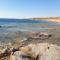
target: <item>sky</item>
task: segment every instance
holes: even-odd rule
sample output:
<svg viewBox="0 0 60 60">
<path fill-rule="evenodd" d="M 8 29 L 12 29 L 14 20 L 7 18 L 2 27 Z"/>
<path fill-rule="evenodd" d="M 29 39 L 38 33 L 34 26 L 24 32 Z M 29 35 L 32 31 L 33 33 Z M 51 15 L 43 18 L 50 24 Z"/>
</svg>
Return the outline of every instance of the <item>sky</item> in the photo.
<svg viewBox="0 0 60 60">
<path fill-rule="evenodd" d="M 0 0 L 0 18 L 27 18 L 40 17 L 49 17 L 56 16 L 60 16 L 60 0 Z"/>
</svg>

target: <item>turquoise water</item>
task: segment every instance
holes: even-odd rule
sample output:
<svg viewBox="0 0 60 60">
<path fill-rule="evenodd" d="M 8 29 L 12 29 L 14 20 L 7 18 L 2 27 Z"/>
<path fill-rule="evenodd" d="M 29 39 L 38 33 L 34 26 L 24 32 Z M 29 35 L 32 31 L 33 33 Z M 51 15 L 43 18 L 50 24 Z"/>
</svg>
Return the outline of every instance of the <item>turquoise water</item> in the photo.
<svg viewBox="0 0 60 60">
<path fill-rule="evenodd" d="M 0 41 L 5 42 L 14 41 L 14 39 L 18 38 L 18 37 L 23 39 L 28 37 L 28 35 L 26 33 L 34 31 L 33 32 L 35 31 L 36 33 L 36 31 L 41 32 L 39 31 L 44 31 L 50 32 L 50 33 L 54 31 L 54 30 L 50 31 L 49 30 L 49 28 L 53 28 L 57 26 L 59 26 L 60 28 L 60 24 L 55 23 L 51 22 L 49 22 L 46 20 L 41 21 L 43 20 L 38 20 L 24 19 L 0 19 Z M 60 30 L 59 29 L 59 31 L 60 31 Z M 54 32 L 54 33 L 55 33 L 56 32 Z"/>
<path fill-rule="evenodd" d="M 0 19 L 0 26 L 3 26 L 1 27 L 0 28 L 0 32 L 4 32 L 8 31 L 6 32 L 13 31 L 34 31 L 47 30 L 47 29 L 58 25 L 58 24 L 50 22 L 49 22 L 46 20 L 37 20 L 25 19 Z"/>
</svg>

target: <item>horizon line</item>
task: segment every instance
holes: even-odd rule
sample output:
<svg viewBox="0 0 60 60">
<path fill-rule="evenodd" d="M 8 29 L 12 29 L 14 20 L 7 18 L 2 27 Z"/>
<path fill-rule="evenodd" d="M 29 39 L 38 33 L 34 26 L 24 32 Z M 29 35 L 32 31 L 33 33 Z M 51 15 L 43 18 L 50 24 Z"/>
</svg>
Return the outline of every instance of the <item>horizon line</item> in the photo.
<svg viewBox="0 0 60 60">
<path fill-rule="evenodd" d="M 59 17 L 60 17 L 60 16 L 51 16 L 47 17 L 32 17 L 28 18 L 30 17 L 24 18 L 13 18 L 15 17 L 11 18 L 8 17 L 4 18 L 6 17 L 1 18 L 0 16 L 0 19 L 27 19 L 38 18 L 48 18 L 53 17 L 51 18 Z"/>
</svg>

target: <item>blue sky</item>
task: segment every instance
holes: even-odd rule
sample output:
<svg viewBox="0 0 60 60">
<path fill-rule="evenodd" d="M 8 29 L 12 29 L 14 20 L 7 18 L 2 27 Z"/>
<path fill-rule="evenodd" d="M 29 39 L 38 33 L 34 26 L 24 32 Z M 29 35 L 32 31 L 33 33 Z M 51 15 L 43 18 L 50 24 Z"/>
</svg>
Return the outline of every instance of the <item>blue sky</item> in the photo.
<svg viewBox="0 0 60 60">
<path fill-rule="evenodd" d="M 38 17 L 43 17 L 56 16 L 60 16 L 60 0 L 0 0 L 0 18 L 25 18 Z"/>
</svg>

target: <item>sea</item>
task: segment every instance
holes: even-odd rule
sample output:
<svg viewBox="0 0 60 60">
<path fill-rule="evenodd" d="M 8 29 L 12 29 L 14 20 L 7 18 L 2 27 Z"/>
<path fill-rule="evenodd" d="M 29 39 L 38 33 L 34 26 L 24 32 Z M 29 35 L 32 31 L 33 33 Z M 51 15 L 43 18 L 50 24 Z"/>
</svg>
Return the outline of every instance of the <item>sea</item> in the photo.
<svg viewBox="0 0 60 60">
<path fill-rule="evenodd" d="M 50 22 L 46 20 L 39 20 L 25 19 L 5 19 L 7 18 L 3 19 L 0 18 L 0 41 L 5 42 L 6 41 L 8 41 L 6 42 L 11 41 L 17 38 L 17 37 L 21 38 L 19 37 L 24 37 L 25 39 L 26 35 L 25 37 L 25 33 L 22 34 L 22 32 L 49 32 L 51 33 L 51 30 L 53 33 L 54 29 L 52 30 L 49 29 L 55 28 L 58 26 L 60 27 L 60 24 L 54 22 Z M 55 29 L 55 30 L 56 30 L 57 29 Z M 59 29 L 59 31 L 60 31 L 60 30 Z"/>
<path fill-rule="evenodd" d="M 59 24 L 47 21 L 48 20 L 38 20 L 26 19 L 0 19 L 0 32 L 8 32 L 21 31 L 39 31 L 43 30 L 43 31 L 48 29 L 59 25 Z"/>
</svg>

